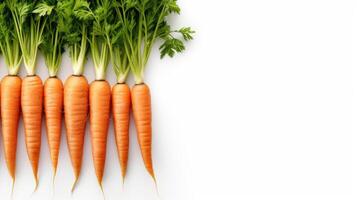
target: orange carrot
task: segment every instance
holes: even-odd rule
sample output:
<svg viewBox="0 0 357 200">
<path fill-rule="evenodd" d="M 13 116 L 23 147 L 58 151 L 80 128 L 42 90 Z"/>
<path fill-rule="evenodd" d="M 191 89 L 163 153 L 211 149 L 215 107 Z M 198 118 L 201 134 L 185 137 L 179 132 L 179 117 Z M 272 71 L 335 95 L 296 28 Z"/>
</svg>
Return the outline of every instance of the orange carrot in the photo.
<svg viewBox="0 0 357 200">
<path fill-rule="evenodd" d="M 46 123 L 47 137 L 49 146 L 52 165 L 54 172 L 54 177 L 55 177 L 57 169 L 58 157 L 60 145 L 61 135 L 62 118 L 63 100 L 63 85 L 61 80 L 56 77 L 50 77 L 45 81 L 44 88 L 44 107 Z"/>
<path fill-rule="evenodd" d="M 89 86 L 86 78 L 83 76 L 71 75 L 66 81 L 64 87 L 64 108 L 66 132 L 67 138 L 67 142 L 71 159 L 72 165 L 74 171 L 75 179 L 72 189 L 73 190 L 79 177 L 82 163 L 83 148 L 85 131 L 87 118 L 88 114 L 88 102 Z"/>
<path fill-rule="evenodd" d="M 121 168 L 121 172 L 123 180 L 124 180 L 126 173 L 128 159 L 129 141 L 129 133 L 130 111 L 131 102 L 130 89 L 127 84 L 118 84 L 113 87 L 112 92 L 112 109 L 114 121 L 115 135 L 117 149 Z"/>
<path fill-rule="evenodd" d="M 72 193 L 74 190 L 77 182 L 80 175 L 82 160 L 84 139 L 89 106 L 89 85 L 87 80 L 83 75 L 85 65 L 87 58 L 86 56 L 89 48 L 88 38 L 89 34 L 89 27 L 88 26 L 92 20 L 91 17 L 78 18 L 75 12 L 82 13 L 90 13 L 91 11 L 88 6 L 76 6 L 80 1 L 69 1 L 61 6 L 69 16 L 60 18 L 64 21 L 62 21 L 66 26 L 66 28 L 60 28 L 60 34 L 64 34 L 64 42 L 69 51 L 73 72 L 72 76 L 68 77 L 64 85 L 64 111 L 67 141 L 67 143 L 70 155 L 75 178 L 72 188 Z M 73 7 L 77 7 L 77 9 L 73 9 Z M 76 20 L 76 24 L 72 22 Z"/>
<path fill-rule="evenodd" d="M 101 185 L 104 170 L 106 156 L 107 135 L 109 123 L 110 111 L 111 89 L 109 83 L 106 81 L 98 81 L 91 82 L 90 89 L 90 127 L 91 135 L 92 153 L 95 171 L 96 173 L 97 179 L 101 187 Z"/>
<path fill-rule="evenodd" d="M 132 106 L 134 117 L 135 124 L 137 132 L 137 136 L 139 143 L 140 148 L 144 163 L 147 170 L 156 183 L 156 181 L 153 168 L 151 150 L 152 137 L 151 116 L 151 99 L 149 87 L 145 84 L 136 84 L 132 90 Z"/>
<path fill-rule="evenodd" d="M 36 189 L 38 185 L 38 167 L 40 151 L 41 143 L 41 125 L 42 119 L 43 97 L 43 87 L 41 79 L 35 75 L 31 75 L 33 76 L 28 76 L 23 79 L 21 93 L 21 104 L 23 116 L 25 132 L 25 139 L 28 156 L 31 163 L 36 183 Z"/>
<path fill-rule="evenodd" d="M 21 83 L 22 81 L 20 77 L 8 75 L 9 76 L 4 77 L 1 83 L 1 101 L 2 131 L 4 146 L 5 158 L 6 162 L 10 175 L 14 181 L 15 180 L 16 158 L 17 141 L 18 129 L 18 125 L 20 114 L 21 89 Z"/>
</svg>

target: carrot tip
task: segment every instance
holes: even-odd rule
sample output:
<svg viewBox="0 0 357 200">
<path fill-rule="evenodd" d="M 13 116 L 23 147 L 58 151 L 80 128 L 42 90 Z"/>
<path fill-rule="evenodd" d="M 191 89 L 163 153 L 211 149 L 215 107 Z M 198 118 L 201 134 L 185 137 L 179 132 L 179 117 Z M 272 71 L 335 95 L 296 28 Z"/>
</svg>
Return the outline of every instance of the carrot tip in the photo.
<svg viewBox="0 0 357 200">
<path fill-rule="evenodd" d="M 100 188 L 103 196 L 103 199 L 105 200 L 105 196 L 103 188 L 102 183 L 99 183 Z"/>
<path fill-rule="evenodd" d="M 54 188 L 55 182 L 55 180 L 57 172 L 57 169 L 56 166 L 53 170 L 52 184 Z"/>
<path fill-rule="evenodd" d="M 155 181 L 155 187 L 157 196 L 160 200 L 160 196 L 157 184 L 156 183 Z"/>
<path fill-rule="evenodd" d="M 122 176 L 122 191 L 124 191 L 125 180 L 125 176 Z"/>
<path fill-rule="evenodd" d="M 12 182 L 11 195 L 10 194 L 11 198 L 12 199 L 13 199 L 13 195 L 15 182 L 15 177 L 12 177 Z"/>
<path fill-rule="evenodd" d="M 122 190 L 124 190 L 124 186 L 126 174 L 126 169 L 122 167 L 121 168 L 122 185 Z"/>
<path fill-rule="evenodd" d="M 33 193 L 36 192 L 39 184 L 39 181 L 37 176 L 35 176 L 35 187 Z"/>
<path fill-rule="evenodd" d="M 55 180 L 57 172 L 57 168 L 54 168 L 53 170 L 52 185 L 52 196 L 54 196 L 55 186 Z"/>
<path fill-rule="evenodd" d="M 75 188 L 78 180 L 78 177 L 76 177 L 71 189 L 71 193 L 73 194 Z"/>
<path fill-rule="evenodd" d="M 157 184 L 156 178 L 153 172 L 149 172 L 149 173 L 153 180 L 155 184 L 156 185 L 157 185 L 156 182 Z"/>
<path fill-rule="evenodd" d="M 159 194 L 158 185 L 154 174 L 152 172 L 151 176 L 154 182 L 156 191 L 158 198 L 160 195 Z"/>
</svg>

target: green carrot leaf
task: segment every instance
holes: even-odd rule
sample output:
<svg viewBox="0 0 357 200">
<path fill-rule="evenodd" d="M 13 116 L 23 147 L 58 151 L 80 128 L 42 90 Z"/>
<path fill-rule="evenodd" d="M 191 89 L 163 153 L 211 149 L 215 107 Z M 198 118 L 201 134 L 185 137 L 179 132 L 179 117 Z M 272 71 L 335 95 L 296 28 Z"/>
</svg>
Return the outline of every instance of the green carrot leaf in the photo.
<svg viewBox="0 0 357 200">
<path fill-rule="evenodd" d="M 50 15 L 52 11 L 54 8 L 54 6 L 53 5 L 49 5 L 43 2 L 41 4 L 40 2 L 32 12 L 33 13 L 35 13 L 39 15 L 40 16 Z"/>
<path fill-rule="evenodd" d="M 166 0 L 167 4 L 166 2 L 168 8 L 168 12 L 171 13 L 173 12 L 174 13 L 180 14 L 180 10 L 181 11 L 179 6 L 177 5 L 177 1 L 175 0 Z"/>
<path fill-rule="evenodd" d="M 188 27 L 184 27 L 182 28 L 177 32 L 180 32 L 182 35 L 185 41 L 188 41 L 193 39 L 193 36 L 192 35 L 196 32 L 190 29 L 192 28 Z"/>
<path fill-rule="evenodd" d="M 171 57 L 172 57 L 176 54 L 174 53 L 179 53 L 185 50 L 185 48 L 184 44 L 181 40 L 174 38 L 170 38 L 166 40 L 165 41 L 162 45 L 161 45 L 159 49 L 160 49 L 160 53 L 161 57 L 162 58 L 167 55 Z"/>
</svg>

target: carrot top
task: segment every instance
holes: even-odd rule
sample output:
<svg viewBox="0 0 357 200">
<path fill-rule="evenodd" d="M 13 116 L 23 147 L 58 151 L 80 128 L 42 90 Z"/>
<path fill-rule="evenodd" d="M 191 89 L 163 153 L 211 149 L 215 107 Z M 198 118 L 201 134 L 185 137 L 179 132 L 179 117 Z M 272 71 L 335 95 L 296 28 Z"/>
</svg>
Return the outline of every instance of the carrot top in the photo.
<svg viewBox="0 0 357 200">
<path fill-rule="evenodd" d="M 44 27 L 42 44 L 39 46 L 40 50 L 44 56 L 46 65 L 48 69 L 50 76 L 56 76 L 60 67 L 61 62 L 65 44 L 64 33 L 59 31 L 64 29 L 59 26 L 67 26 L 63 23 L 59 23 L 64 21 L 59 21 L 59 9 L 57 5 L 58 0 L 54 0 L 49 2 L 49 6 L 53 7 L 53 11 L 51 13 L 48 17 L 47 22 Z"/>
<path fill-rule="evenodd" d="M 126 54 L 122 43 L 124 42 L 120 41 L 119 42 L 116 38 L 117 41 L 112 41 L 112 45 L 110 47 L 111 59 L 113 66 L 114 71 L 117 77 L 117 82 L 120 83 L 124 83 L 129 72 L 130 68 L 128 62 L 128 58 Z M 122 32 L 118 31 L 119 34 Z"/>
<path fill-rule="evenodd" d="M 10 75 L 17 75 L 19 70 L 22 59 L 22 54 L 20 49 L 18 37 L 17 37 L 13 21 L 7 19 L 11 19 L 11 15 L 10 11 L 5 2 L 1 2 L 0 5 L 0 49 L 2 53 L 4 56 L 7 67 Z"/>
<path fill-rule="evenodd" d="M 29 75 L 34 75 L 35 71 L 37 55 L 38 48 L 42 41 L 42 35 L 45 23 L 48 15 L 52 12 L 53 6 L 48 5 L 46 1 L 19 0 L 5 0 L 10 9 L 14 23 L 17 37 L 18 37 L 20 48 L 23 55 L 23 58 L 26 70 Z"/>
<path fill-rule="evenodd" d="M 58 6 L 57 10 L 58 14 L 58 22 L 60 25 L 58 26 L 59 32 L 64 34 L 64 38 L 66 45 L 69 49 L 69 53 L 72 61 L 73 73 L 76 75 L 82 75 L 84 70 L 85 63 L 89 45 L 88 44 L 88 28 L 92 22 L 93 16 L 89 3 L 85 0 L 62 0 L 58 2 Z"/>
<path fill-rule="evenodd" d="M 91 3 L 93 18 L 93 23 L 90 30 L 90 48 L 93 61 L 95 69 L 96 80 L 105 80 L 106 73 L 107 67 L 109 63 L 110 53 L 110 36 L 113 29 L 111 24 L 113 21 L 113 8 L 111 4 L 111 1 L 107 0 L 98 0 Z"/>
<path fill-rule="evenodd" d="M 189 27 L 184 27 L 178 30 L 172 30 L 166 19 L 170 14 L 180 14 L 180 9 L 175 0 L 118 0 L 115 5 L 121 23 L 123 27 L 124 46 L 125 52 L 128 58 L 128 62 L 131 70 L 134 75 L 135 81 L 138 84 L 143 82 L 143 77 L 145 65 L 147 64 L 153 46 L 157 39 L 162 39 L 163 41 L 160 47 L 161 58 L 167 55 L 173 57 L 178 52 L 182 52 L 185 48 L 183 41 L 187 41 L 193 39 L 192 34 L 195 32 Z M 181 38 L 176 37 L 177 34 L 181 35 Z"/>
<path fill-rule="evenodd" d="M 107 9 L 110 14 L 109 19 L 108 17 L 105 25 L 106 35 L 109 48 L 110 56 L 114 71 L 117 77 L 117 83 L 124 83 L 128 74 L 130 69 L 127 56 L 125 52 L 124 43 L 125 38 L 124 35 L 124 27 L 122 21 L 117 19 L 121 18 L 120 11 L 118 5 L 117 1 L 111 4 Z"/>
</svg>

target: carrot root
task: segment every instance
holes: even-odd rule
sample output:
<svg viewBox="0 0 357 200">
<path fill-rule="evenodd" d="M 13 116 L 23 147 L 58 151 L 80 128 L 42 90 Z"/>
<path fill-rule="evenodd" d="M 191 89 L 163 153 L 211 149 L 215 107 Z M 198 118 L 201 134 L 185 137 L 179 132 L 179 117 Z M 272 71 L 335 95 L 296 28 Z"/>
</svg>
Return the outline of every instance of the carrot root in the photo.
<svg viewBox="0 0 357 200">
<path fill-rule="evenodd" d="M 56 174 L 57 168 L 59 151 L 60 145 L 61 131 L 62 121 L 63 99 L 63 85 L 61 80 L 57 78 L 51 77 L 45 81 L 44 88 L 44 107 L 46 123 L 46 129 L 48 144 L 49 144 L 50 154 L 53 170 L 53 181 Z"/>
<path fill-rule="evenodd" d="M 102 187 L 101 184 L 104 172 L 105 163 L 106 155 L 107 135 L 109 124 L 110 112 L 111 90 L 109 83 L 106 81 L 95 81 L 90 84 L 90 99 L 89 97 L 90 105 L 90 130 L 91 134 L 92 154 L 95 171 L 99 185 Z"/>
<path fill-rule="evenodd" d="M 123 186 L 125 178 L 128 160 L 129 144 L 129 130 L 130 114 L 131 98 L 130 89 L 127 84 L 116 84 L 112 90 L 112 109 L 114 122 L 115 136 L 116 144 L 121 170 Z"/>
<path fill-rule="evenodd" d="M 43 87 L 41 79 L 37 76 L 28 76 L 23 79 L 22 85 L 21 96 L 21 105 L 23 116 L 24 123 L 25 133 L 26 146 L 29 159 L 31 163 L 32 168 L 35 179 L 35 190 L 37 189 L 38 183 L 38 166 L 40 153 L 41 141 L 41 129 L 43 101 Z"/>
<path fill-rule="evenodd" d="M 146 168 L 148 172 L 151 176 L 156 185 L 156 180 L 153 168 L 152 159 L 151 149 L 152 143 L 151 111 L 151 100 L 150 91 L 149 87 L 145 84 L 138 84 L 133 87 L 132 92 L 132 105 L 134 117 L 135 125 L 137 132 L 137 136 L 139 143 L 143 160 Z"/>
<path fill-rule="evenodd" d="M 75 76 L 73 75 L 68 78 L 65 83 L 64 88 L 64 107 L 67 142 L 75 178 L 71 191 L 73 192 L 74 190 L 80 174 L 82 162 L 83 148 L 85 131 L 88 113 L 88 102 L 89 88 L 87 80 L 84 76 Z"/>
<path fill-rule="evenodd" d="M 5 76 L 1 82 L 1 110 L 2 132 L 4 147 L 5 158 L 8 170 L 13 182 L 15 181 L 16 159 L 17 142 L 18 130 L 18 124 L 20 116 L 21 98 L 21 93 L 22 81 L 20 77 L 16 76 Z"/>
</svg>

